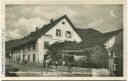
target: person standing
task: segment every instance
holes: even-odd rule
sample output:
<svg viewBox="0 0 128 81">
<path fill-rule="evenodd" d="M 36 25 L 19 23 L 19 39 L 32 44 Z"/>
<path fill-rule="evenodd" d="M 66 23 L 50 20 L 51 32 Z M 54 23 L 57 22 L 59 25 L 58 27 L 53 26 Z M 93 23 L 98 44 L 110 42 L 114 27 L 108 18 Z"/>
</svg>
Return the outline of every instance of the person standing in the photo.
<svg viewBox="0 0 128 81">
<path fill-rule="evenodd" d="M 58 65 L 58 61 L 55 61 L 55 67 L 56 69 Z"/>
<path fill-rule="evenodd" d="M 71 74 L 72 64 L 70 62 L 68 65 L 68 74 L 69 72 L 71 76 Z"/>
</svg>

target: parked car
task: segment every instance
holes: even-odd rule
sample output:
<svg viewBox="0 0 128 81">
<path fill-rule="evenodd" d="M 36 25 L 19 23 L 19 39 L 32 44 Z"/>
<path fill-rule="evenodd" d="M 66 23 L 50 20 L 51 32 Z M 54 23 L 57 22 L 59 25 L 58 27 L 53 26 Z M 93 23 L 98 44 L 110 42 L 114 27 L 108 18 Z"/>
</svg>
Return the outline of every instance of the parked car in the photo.
<svg viewBox="0 0 128 81">
<path fill-rule="evenodd" d="M 10 65 L 5 65 L 5 76 L 8 77 L 14 77 L 19 76 L 14 72 L 18 72 L 19 70 L 19 69 Z"/>
</svg>

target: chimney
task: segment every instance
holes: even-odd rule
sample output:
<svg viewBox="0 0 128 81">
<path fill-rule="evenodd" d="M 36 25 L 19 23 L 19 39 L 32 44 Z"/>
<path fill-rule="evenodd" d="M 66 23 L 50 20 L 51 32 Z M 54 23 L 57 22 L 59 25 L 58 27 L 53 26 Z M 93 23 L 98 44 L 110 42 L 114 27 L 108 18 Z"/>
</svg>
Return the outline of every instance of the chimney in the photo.
<svg viewBox="0 0 128 81">
<path fill-rule="evenodd" d="M 40 27 L 36 27 L 36 32 L 39 28 Z"/>
<path fill-rule="evenodd" d="M 50 23 L 53 22 L 53 19 L 50 19 Z"/>
</svg>

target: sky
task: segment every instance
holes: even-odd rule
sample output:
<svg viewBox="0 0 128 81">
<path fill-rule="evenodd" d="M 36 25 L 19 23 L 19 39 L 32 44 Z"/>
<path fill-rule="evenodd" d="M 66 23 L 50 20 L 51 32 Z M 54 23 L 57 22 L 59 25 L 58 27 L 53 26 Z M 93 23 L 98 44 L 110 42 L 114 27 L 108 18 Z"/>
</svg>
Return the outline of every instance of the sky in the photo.
<svg viewBox="0 0 128 81">
<path fill-rule="evenodd" d="M 56 19 L 66 14 L 74 25 L 75 25 L 76 28 L 80 28 L 84 29 L 91 28 L 95 29 L 104 33 L 105 32 L 113 31 L 118 30 L 123 28 L 123 5 L 117 4 L 97 4 L 75 5 L 71 4 L 73 5 L 45 5 L 19 4 L 10 4 L 5 6 L 5 20 L 6 28 L 5 26 L 6 32 L 6 40 L 9 40 L 22 38 L 28 35 L 32 32 L 35 31 L 36 27 L 43 27 L 43 25 L 48 24 L 50 21 L 50 19 Z"/>
</svg>

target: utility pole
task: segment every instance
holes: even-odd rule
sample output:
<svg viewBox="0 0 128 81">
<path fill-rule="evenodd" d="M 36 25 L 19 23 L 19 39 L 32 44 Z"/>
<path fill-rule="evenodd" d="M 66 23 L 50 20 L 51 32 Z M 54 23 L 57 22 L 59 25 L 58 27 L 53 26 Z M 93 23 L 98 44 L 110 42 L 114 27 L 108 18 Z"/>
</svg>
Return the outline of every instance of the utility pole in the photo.
<svg viewBox="0 0 128 81">
<path fill-rule="evenodd" d="M 110 76 L 115 76 L 115 73 L 113 73 L 117 70 L 116 69 L 115 70 L 116 66 L 114 62 L 114 61 L 116 57 L 114 53 L 114 51 L 112 51 L 112 52 L 108 50 L 109 56 L 110 57 L 109 62 L 109 66 Z"/>
</svg>

